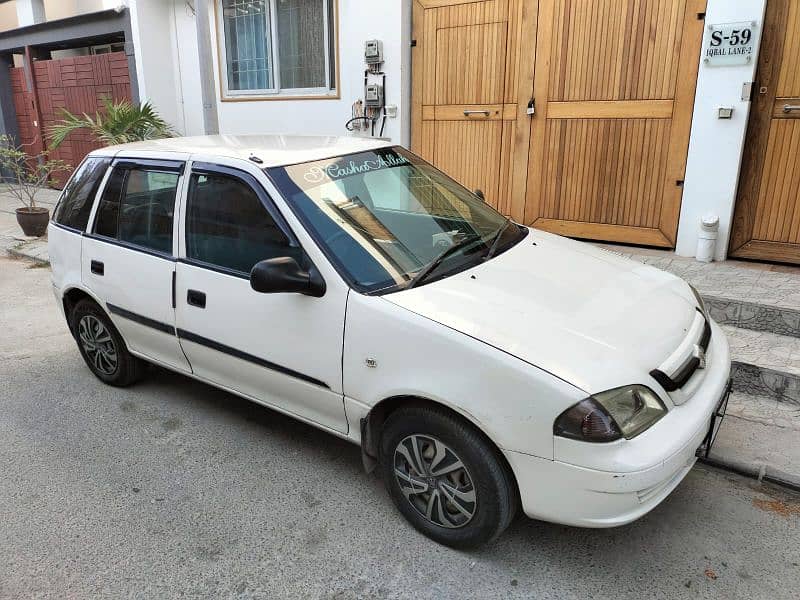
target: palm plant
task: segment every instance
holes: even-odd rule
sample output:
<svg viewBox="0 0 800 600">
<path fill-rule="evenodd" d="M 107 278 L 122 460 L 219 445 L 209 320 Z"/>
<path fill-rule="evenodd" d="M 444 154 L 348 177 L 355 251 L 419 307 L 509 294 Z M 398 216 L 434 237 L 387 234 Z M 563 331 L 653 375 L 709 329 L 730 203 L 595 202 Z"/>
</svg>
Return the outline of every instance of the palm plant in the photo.
<svg viewBox="0 0 800 600">
<path fill-rule="evenodd" d="M 50 127 L 48 131 L 52 149 L 57 148 L 73 132 L 79 129 L 88 129 L 100 141 L 108 145 L 112 145 L 151 139 L 156 139 L 173 136 L 175 132 L 169 124 L 163 119 L 149 102 L 142 103 L 137 106 L 126 100 L 115 102 L 108 98 L 102 100 L 104 110 L 96 112 L 93 117 L 85 113 L 81 117 L 63 109 L 63 121 Z"/>
</svg>

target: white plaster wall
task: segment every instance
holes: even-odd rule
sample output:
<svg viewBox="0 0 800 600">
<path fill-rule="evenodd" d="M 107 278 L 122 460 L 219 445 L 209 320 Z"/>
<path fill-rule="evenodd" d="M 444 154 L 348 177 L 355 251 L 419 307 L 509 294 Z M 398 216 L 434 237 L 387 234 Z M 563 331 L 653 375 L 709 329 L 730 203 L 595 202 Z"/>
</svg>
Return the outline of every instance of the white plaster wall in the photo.
<svg viewBox="0 0 800 600">
<path fill-rule="evenodd" d="M 165 120 L 180 131 L 183 123 L 179 106 L 175 76 L 176 55 L 173 34 L 173 4 L 171 0 L 126 0 L 129 7 L 140 100 L 149 100 Z"/>
<path fill-rule="evenodd" d="M 713 214 L 720 217 L 720 228 L 716 251 L 716 260 L 726 259 L 741 161 L 749 112 L 750 102 L 741 100 L 743 83 L 754 80 L 757 61 L 755 57 L 750 65 L 730 67 L 707 67 L 701 60 L 699 71 L 676 250 L 677 255 L 694 256 L 696 251 L 699 222 L 704 215 Z M 706 24 L 752 21 L 758 22 L 757 34 L 760 41 L 766 0 L 708 0 Z M 735 107 L 732 120 L 717 119 L 718 106 Z"/>
<path fill-rule="evenodd" d="M 351 118 L 351 104 L 363 95 L 363 45 L 366 40 L 375 38 L 383 41 L 385 59 L 384 70 L 387 74 L 387 91 L 386 104 L 398 106 L 398 118 L 387 119 L 384 136 L 398 143 L 408 145 L 410 134 L 410 54 L 411 0 L 339 0 L 340 99 L 250 101 L 246 102 L 221 102 L 219 92 L 219 65 L 214 61 L 216 92 L 220 132 L 230 134 L 262 133 L 283 133 L 347 135 L 344 123 Z M 184 68 L 184 98 L 199 97 L 200 92 L 199 81 L 187 81 Z M 216 57 L 217 40 L 211 4 L 212 46 Z M 181 45 L 190 41 L 188 34 L 180 30 Z"/>
<path fill-rule="evenodd" d="M 203 123 L 202 100 L 200 89 L 200 72 L 198 66 L 198 51 L 193 2 L 187 4 L 186 0 L 167 0 L 171 5 L 171 42 L 173 50 L 173 76 L 178 114 L 175 126 L 182 135 L 204 135 Z"/>
</svg>

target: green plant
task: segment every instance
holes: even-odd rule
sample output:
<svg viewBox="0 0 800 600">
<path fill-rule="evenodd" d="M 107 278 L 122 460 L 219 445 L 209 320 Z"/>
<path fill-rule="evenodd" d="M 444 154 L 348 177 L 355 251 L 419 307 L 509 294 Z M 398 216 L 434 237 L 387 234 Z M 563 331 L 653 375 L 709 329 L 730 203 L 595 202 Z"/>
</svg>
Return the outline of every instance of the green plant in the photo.
<svg viewBox="0 0 800 600">
<path fill-rule="evenodd" d="M 169 137 L 175 135 L 174 130 L 158 113 L 148 101 L 137 106 L 126 100 L 114 102 L 106 97 L 103 101 L 103 110 L 99 111 L 92 117 L 85 113 L 81 117 L 62 109 L 63 119 L 60 123 L 51 126 L 48 130 L 52 149 L 57 148 L 73 131 L 84 128 L 90 130 L 97 139 L 107 145 L 121 144 L 136 141 Z"/>
<path fill-rule="evenodd" d="M 28 154 L 22 145 L 16 145 L 9 135 L 0 136 L 0 182 L 6 185 L 6 191 L 18 200 L 25 207 L 29 209 L 36 208 L 36 197 L 42 188 L 46 187 L 51 177 L 59 172 L 67 171 L 71 168 L 63 161 L 48 158 L 48 153 L 44 151 L 35 155 Z"/>
</svg>

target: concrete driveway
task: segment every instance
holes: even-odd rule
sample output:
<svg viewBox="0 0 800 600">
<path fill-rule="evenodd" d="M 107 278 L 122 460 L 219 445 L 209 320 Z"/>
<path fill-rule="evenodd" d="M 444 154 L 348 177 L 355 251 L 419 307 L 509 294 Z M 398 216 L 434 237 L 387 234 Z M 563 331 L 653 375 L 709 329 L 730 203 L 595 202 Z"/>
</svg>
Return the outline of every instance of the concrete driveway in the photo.
<svg viewBox="0 0 800 600">
<path fill-rule="evenodd" d="M 657 510 L 630 526 L 611 530 L 574 529 L 518 518 L 496 544 L 466 554 L 433 544 L 410 527 L 394 509 L 378 478 L 363 473 L 358 448 L 269 410 L 166 371 L 153 369 L 145 382 L 124 391 L 104 386 L 85 368 L 51 297 L 48 268 L 30 268 L 30 263 L 0 257 L 0 597 L 135 598 L 197 597 L 218 598 L 509 598 L 796 598 L 800 567 L 800 495 L 699 466 Z"/>
</svg>

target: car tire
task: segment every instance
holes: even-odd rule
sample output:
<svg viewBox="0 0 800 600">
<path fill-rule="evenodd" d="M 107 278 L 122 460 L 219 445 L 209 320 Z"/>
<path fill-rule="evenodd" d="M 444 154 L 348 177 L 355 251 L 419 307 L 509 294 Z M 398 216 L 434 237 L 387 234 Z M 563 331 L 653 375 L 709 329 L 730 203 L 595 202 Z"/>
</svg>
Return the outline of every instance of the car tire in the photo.
<svg viewBox="0 0 800 600">
<path fill-rule="evenodd" d="M 71 315 L 72 332 L 84 361 L 95 376 L 105 383 L 114 386 L 122 387 L 130 385 L 142 378 L 146 369 L 146 363 L 129 352 L 121 335 L 105 312 L 93 301 L 86 299 L 76 303 Z"/>
<path fill-rule="evenodd" d="M 451 547 L 464 549 L 473 548 L 493 541 L 508 527 L 517 510 L 518 496 L 513 476 L 496 449 L 480 432 L 466 421 L 444 409 L 426 406 L 402 407 L 390 414 L 383 427 L 380 446 L 380 467 L 387 490 L 398 509 L 415 528 L 433 540 Z"/>
</svg>

